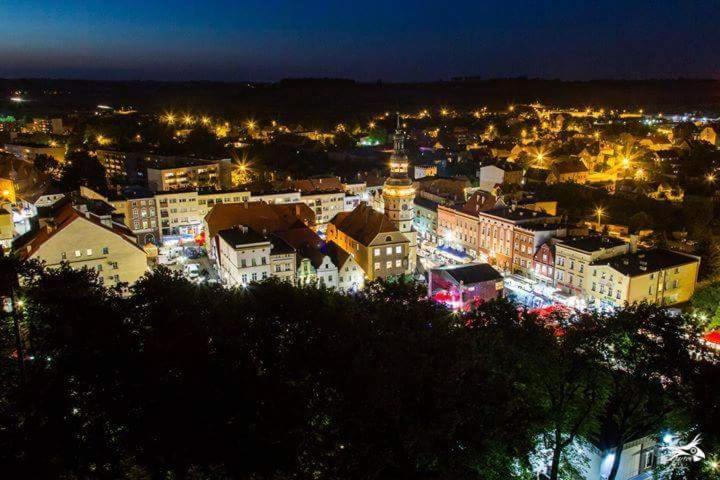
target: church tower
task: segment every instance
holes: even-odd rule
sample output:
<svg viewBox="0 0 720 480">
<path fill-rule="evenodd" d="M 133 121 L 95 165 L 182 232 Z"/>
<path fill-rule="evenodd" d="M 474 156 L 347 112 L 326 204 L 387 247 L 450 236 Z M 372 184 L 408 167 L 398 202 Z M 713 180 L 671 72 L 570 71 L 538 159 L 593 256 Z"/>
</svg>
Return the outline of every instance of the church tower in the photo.
<svg viewBox="0 0 720 480">
<path fill-rule="evenodd" d="M 408 263 L 406 274 L 414 274 L 417 256 L 417 244 L 416 233 L 413 228 L 415 191 L 412 180 L 408 177 L 408 167 L 409 161 L 404 149 L 404 133 L 401 129 L 400 117 L 398 113 L 397 126 L 394 138 L 394 152 L 390 160 L 390 174 L 383 187 L 384 210 L 386 215 L 392 222 L 410 241 Z"/>
</svg>

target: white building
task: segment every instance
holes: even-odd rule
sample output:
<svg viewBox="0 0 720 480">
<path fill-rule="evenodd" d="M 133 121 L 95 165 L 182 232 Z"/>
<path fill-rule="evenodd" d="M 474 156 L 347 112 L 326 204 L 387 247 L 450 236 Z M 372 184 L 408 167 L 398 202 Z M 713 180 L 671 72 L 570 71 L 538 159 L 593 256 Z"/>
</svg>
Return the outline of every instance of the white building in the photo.
<svg viewBox="0 0 720 480">
<path fill-rule="evenodd" d="M 272 244 L 268 238 L 244 226 L 239 226 L 235 228 L 219 231 L 218 236 L 219 253 L 216 260 L 219 275 L 224 284 L 228 286 L 246 286 L 251 282 L 265 280 L 271 276 L 271 262 L 270 257 L 272 248 Z"/>
</svg>

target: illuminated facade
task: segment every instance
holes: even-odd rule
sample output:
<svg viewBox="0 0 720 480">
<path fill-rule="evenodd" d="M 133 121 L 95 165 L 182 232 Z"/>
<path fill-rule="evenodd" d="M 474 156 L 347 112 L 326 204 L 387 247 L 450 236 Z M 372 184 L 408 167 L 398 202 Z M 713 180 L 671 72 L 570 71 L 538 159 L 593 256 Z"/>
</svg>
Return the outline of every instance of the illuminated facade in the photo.
<svg viewBox="0 0 720 480">
<path fill-rule="evenodd" d="M 415 195 L 415 190 L 412 182 L 408 175 L 408 159 L 404 150 L 404 135 L 400 128 L 400 119 L 398 115 L 397 129 L 394 138 L 394 153 L 391 157 L 390 162 L 391 174 L 385 182 L 383 189 L 384 213 L 402 234 L 406 236 L 409 242 L 408 263 L 406 273 L 410 274 L 414 273 L 416 264 L 416 252 L 417 244 L 416 233 L 413 228 L 415 213 L 414 203 Z"/>
</svg>

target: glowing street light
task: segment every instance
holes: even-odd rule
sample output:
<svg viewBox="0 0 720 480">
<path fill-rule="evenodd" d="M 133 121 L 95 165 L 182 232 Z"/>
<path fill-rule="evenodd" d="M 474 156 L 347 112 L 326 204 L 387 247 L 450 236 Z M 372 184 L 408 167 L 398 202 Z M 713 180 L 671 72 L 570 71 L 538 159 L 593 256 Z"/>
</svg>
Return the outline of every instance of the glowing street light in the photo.
<svg viewBox="0 0 720 480">
<path fill-rule="evenodd" d="M 716 176 L 713 174 L 711 173 L 706 176 L 706 180 L 710 183 L 714 183 L 716 179 Z"/>
<path fill-rule="evenodd" d="M 164 119 L 167 123 L 172 125 L 175 121 L 175 115 L 171 113 L 167 113 L 164 117 Z"/>
<path fill-rule="evenodd" d="M 203 116 L 201 119 L 201 123 L 204 125 L 208 125 L 210 122 L 210 118 L 206 116 Z"/>
<path fill-rule="evenodd" d="M 601 223 L 601 219 L 604 214 L 605 213 L 603 208 L 601 207 L 597 207 L 595 211 L 596 214 L 598 219 L 597 224 L 598 222 L 598 228 L 600 227 Z"/>
<path fill-rule="evenodd" d="M 248 130 L 253 130 L 256 128 L 257 124 L 254 120 L 249 120 L 246 122 L 246 126 Z"/>
<path fill-rule="evenodd" d="M 368 125 L 370 129 L 376 128 L 374 127 L 376 126 L 375 122 L 371 121 Z"/>
<path fill-rule="evenodd" d="M 193 117 L 190 115 L 185 115 L 183 118 L 183 123 L 187 125 L 189 125 L 193 123 Z"/>
</svg>

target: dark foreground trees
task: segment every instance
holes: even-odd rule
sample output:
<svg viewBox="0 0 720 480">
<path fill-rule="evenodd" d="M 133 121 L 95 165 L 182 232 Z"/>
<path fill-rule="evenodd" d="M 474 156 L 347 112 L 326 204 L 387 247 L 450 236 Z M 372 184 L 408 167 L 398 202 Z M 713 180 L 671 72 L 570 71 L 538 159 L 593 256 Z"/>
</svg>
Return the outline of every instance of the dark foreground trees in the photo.
<svg viewBox="0 0 720 480">
<path fill-rule="evenodd" d="M 540 320 L 505 301 L 488 304 L 469 315 L 455 315 L 420 299 L 423 289 L 405 283 L 375 283 L 360 296 L 346 296 L 314 288 L 295 288 L 271 281 L 240 290 L 194 285 L 163 270 L 142 279 L 128 298 L 99 286 L 92 273 L 62 269 L 54 271 L 32 270 L 23 289 L 26 381 L 20 385 L 8 321 L 3 322 L 0 368 L 0 460 L 10 478 L 187 478 L 196 479 L 371 478 L 463 478 L 498 479 L 521 478 L 528 473 L 527 459 L 541 437 L 549 440 L 558 479 L 567 471 L 566 448 L 574 437 L 600 435 L 603 416 L 622 417 L 611 410 L 613 367 L 602 345 L 622 343 L 622 328 L 634 333 L 649 311 L 631 310 L 610 329 L 608 318 Z M 698 387 L 698 411 L 713 394 Z M 645 371 L 634 367 L 621 380 L 628 383 Z M 641 433 L 653 433 L 657 424 L 650 421 Z"/>
</svg>

